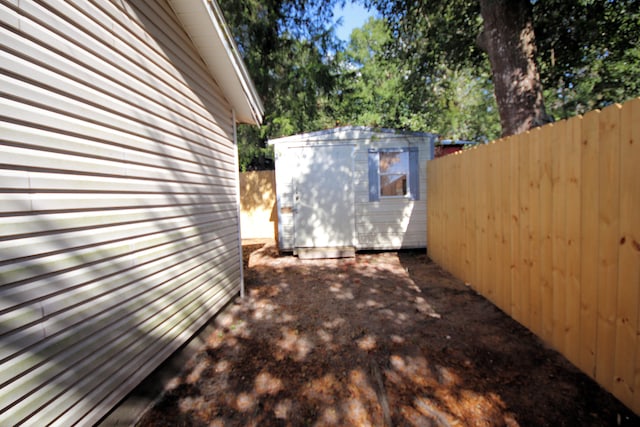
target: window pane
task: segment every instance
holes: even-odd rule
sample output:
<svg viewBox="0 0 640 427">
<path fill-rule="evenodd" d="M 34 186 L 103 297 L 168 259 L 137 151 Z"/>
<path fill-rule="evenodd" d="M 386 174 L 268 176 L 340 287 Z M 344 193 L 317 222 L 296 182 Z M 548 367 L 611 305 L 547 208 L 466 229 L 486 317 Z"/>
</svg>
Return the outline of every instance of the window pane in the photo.
<svg viewBox="0 0 640 427">
<path fill-rule="evenodd" d="M 380 188 L 381 196 L 402 196 L 407 194 L 407 175 L 387 174 L 389 175 L 380 175 Z"/>
<path fill-rule="evenodd" d="M 409 159 L 408 152 L 380 152 L 380 174 L 407 174 L 409 169 Z"/>
<path fill-rule="evenodd" d="M 409 158 L 409 153 L 405 151 L 380 152 L 379 162 L 380 180 L 380 196 L 404 196 L 408 194 Z"/>
</svg>

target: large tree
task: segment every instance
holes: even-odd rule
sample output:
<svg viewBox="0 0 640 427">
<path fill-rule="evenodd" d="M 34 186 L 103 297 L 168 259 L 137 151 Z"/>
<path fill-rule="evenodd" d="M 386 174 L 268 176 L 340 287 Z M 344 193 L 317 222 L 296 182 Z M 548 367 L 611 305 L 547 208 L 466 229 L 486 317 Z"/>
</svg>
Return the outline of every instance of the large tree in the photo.
<svg viewBox="0 0 640 427">
<path fill-rule="evenodd" d="M 636 0 L 426 0 L 364 0 L 367 4 L 376 6 L 389 21 L 395 34 L 389 53 L 403 58 L 413 66 L 414 74 L 421 76 L 427 86 L 432 76 L 441 73 L 443 63 L 450 70 L 486 62 L 490 64 L 496 99 L 499 108 L 503 134 L 515 133 L 550 120 L 547 110 L 554 116 L 563 118 L 640 95 L 640 39 L 637 34 L 640 23 L 640 2 Z"/>
<path fill-rule="evenodd" d="M 480 10 L 483 21 L 483 28 L 477 39 L 478 45 L 487 53 L 491 66 L 503 136 L 520 133 L 532 128 L 551 121 L 545 110 L 541 81 L 536 62 L 536 45 L 530 0 L 480 0 Z"/>
<path fill-rule="evenodd" d="M 530 1 L 526 0 L 439 0 L 422 1 L 401 0 L 374 0 L 370 2 L 390 21 L 394 34 L 394 53 L 414 63 L 414 69 L 428 80 L 443 70 L 453 70 L 470 66 L 479 66 L 485 57 L 481 51 L 487 53 L 490 63 L 503 136 L 523 131 L 549 120 L 545 111 L 542 88 L 535 60 L 536 48 Z"/>
</svg>

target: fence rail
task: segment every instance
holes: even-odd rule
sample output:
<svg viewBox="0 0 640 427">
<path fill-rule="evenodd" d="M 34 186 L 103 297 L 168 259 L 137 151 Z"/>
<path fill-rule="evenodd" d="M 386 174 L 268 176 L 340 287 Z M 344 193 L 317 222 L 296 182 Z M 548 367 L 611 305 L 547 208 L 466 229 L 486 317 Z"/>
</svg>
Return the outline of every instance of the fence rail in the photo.
<svg viewBox="0 0 640 427">
<path fill-rule="evenodd" d="M 634 411 L 640 414 L 640 318 L 638 311 L 640 296 L 640 98 L 621 105 L 615 105 L 488 144 L 428 162 L 428 232 L 429 254 L 432 259 L 466 282 L 561 353 Z"/>
</svg>

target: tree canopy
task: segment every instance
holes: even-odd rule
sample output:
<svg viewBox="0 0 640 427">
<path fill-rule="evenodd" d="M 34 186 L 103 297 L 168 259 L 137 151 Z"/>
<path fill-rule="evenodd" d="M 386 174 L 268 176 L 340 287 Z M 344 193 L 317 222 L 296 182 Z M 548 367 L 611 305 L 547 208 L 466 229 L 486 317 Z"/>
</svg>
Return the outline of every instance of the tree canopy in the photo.
<svg viewBox="0 0 640 427">
<path fill-rule="evenodd" d="M 525 0 L 531 6 L 531 19 L 535 36 L 535 56 L 548 112 L 558 120 L 640 95 L 640 38 L 637 33 L 640 26 L 640 2 L 636 0 Z M 488 58 L 480 40 L 484 29 L 480 0 L 367 0 L 368 5 L 377 7 L 387 19 L 393 32 L 392 43 L 388 44 L 387 54 L 399 57 L 411 65 L 412 78 L 428 86 L 433 76 L 441 74 L 443 69 L 456 69 L 470 67 L 486 71 Z M 510 0 L 493 0 L 487 3 L 518 3 Z"/>
<path fill-rule="evenodd" d="M 344 125 L 365 125 L 434 132 L 444 137 L 482 141 L 493 139 L 505 131 L 506 122 L 497 115 L 504 101 L 499 94 L 500 73 L 486 45 L 501 27 L 519 19 L 506 19 L 491 28 L 486 6 L 518 4 L 527 16 L 511 34 L 520 37 L 525 30 L 531 33 L 523 56 L 531 65 L 519 68 L 521 74 L 535 74 L 533 96 L 539 97 L 528 105 L 543 107 L 539 116 L 528 116 L 530 127 L 549 119 L 547 112 L 558 120 L 640 95 L 640 38 L 636 35 L 640 24 L 640 0 L 360 0 L 364 4 L 379 10 L 379 18 L 372 18 L 361 28 L 354 30 L 348 43 L 344 44 L 335 37 L 332 9 L 339 0 L 221 0 L 221 5 L 250 73 L 265 104 L 266 115 L 262 128 L 242 126 L 238 130 L 242 170 L 272 167 L 272 155 L 264 143 L 269 138 Z M 501 84 L 509 86 L 511 70 L 506 70 Z"/>
<path fill-rule="evenodd" d="M 272 156 L 266 144 L 266 139 L 332 126 L 327 110 L 329 96 L 335 85 L 334 65 L 327 53 L 340 49 L 331 24 L 333 1 L 313 0 L 221 0 L 220 5 L 253 80 L 265 106 L 265 115 L 262 127 L 240 126 L 238 130 L 239 158 L 241 170 L 272 168 Z"/>
</svg>

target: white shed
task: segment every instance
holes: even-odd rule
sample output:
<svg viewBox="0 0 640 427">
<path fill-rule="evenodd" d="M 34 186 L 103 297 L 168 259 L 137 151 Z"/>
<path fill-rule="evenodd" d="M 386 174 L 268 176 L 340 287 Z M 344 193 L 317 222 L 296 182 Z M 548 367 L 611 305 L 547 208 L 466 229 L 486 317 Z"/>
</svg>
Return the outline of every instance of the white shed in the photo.
<svg viewBox="0 0 640 427">
<path fill-rule="evenodd" d="M 46 0 L 38 1 L 0 1 L 0 303 L 0 425 L 92 425 L 242 290 L 242 261 L 239 233 L 237 155 L 235 141 L 235 122 L 260 123 L 263 108 L 215 1 L 197 0 Z"/>
<path fill-rule="evenodd" d="M 433 158 L 435 134 L 408 132 L 362 127 L 341 127 L 333 129 L 302 134 L 270 140 L 275 149 L 278 226 L 278 243 L 281 251 L 291 251 L 301 256 L 349 256 L 356 250 L 377 249 L 426 248 L 426 162 Z"/>
</svg>

